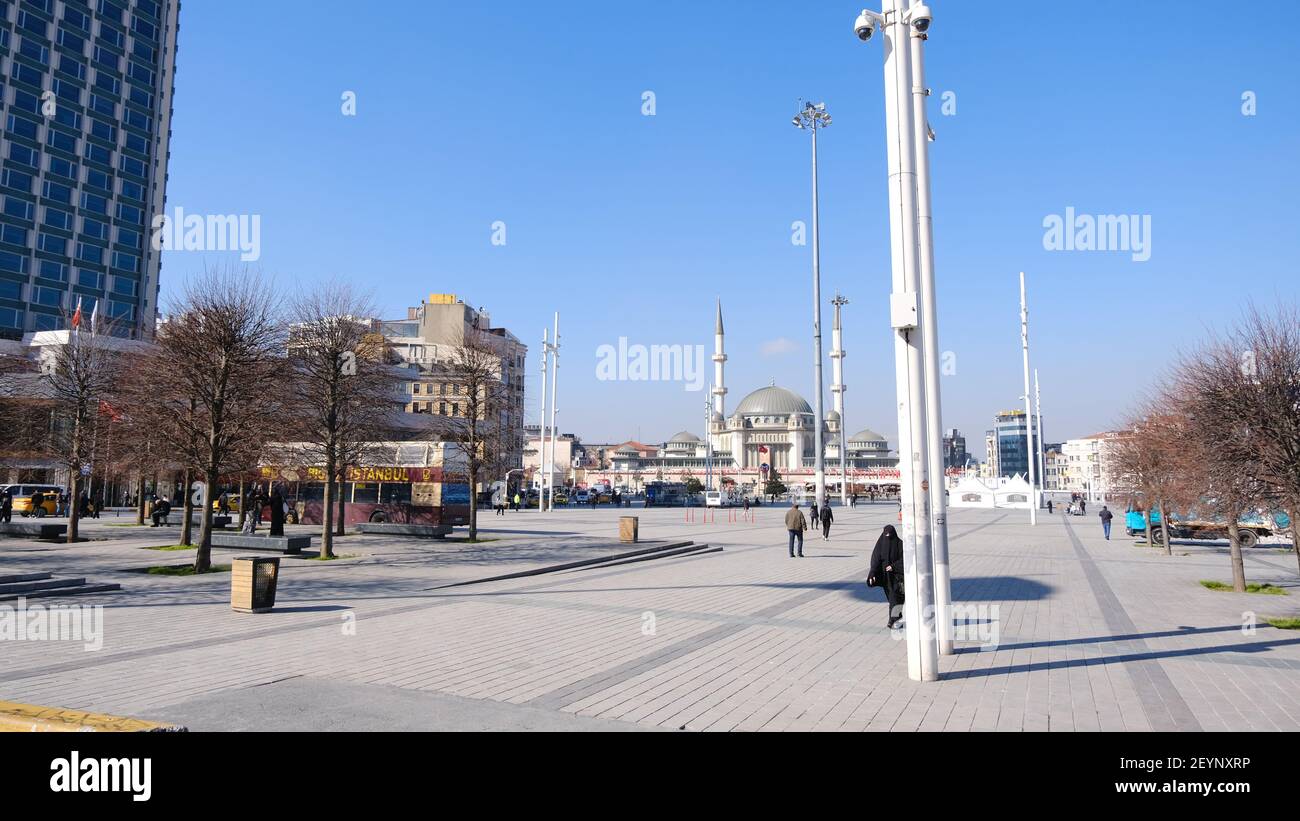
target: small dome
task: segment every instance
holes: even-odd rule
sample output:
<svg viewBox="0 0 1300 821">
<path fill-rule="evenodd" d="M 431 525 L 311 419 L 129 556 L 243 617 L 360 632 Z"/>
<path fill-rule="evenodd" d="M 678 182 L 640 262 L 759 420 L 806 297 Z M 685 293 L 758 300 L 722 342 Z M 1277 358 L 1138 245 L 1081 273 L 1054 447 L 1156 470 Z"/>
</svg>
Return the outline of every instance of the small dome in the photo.
<svg viewBox="0 0 1300 821">
<path fill-rule="evenodd" d="M 747 395 L 738 405 L 735 412 L 742 415 L 779 415 L 811 413 L 812 409 L 806 400 L 789 390 L 775 386 L 768 386 L 757 390 Z"/>
<path fill-rule="evenodd" d="M 850 442 L 886 442 L 885 437 L 869 429 L 863 429 L 849 438 Z"/>
<path fill-rule="evenodd" d="M 838 422 L 841 418 L 839 413 L 835 410 L 831 410 L 826 417 L 827 421 L 834 421 Z"/>
<path fill-rule="evenodd" d="M 673 436 L 669 441 L 669 443 L 700 443 L 700 438 L 687 431 L 681 431 Z"/>
</svg>

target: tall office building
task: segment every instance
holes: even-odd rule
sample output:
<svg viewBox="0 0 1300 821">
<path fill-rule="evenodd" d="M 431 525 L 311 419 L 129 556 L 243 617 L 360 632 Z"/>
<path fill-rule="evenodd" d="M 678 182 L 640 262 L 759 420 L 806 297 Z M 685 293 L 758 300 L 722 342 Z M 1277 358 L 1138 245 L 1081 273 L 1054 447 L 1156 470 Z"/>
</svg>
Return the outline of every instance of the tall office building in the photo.
<svg viewBox="0 0 1300 821">
<path fill-rule="evenodd" d="M 1028 476 L 1030 458 L 1035 458 L 1038 438 L 1035 431 L 1028 430 L 1028 417 L 1024 410 L 1001 411 L 995 418 L 994 440 L 997 450 L 997 475 L 1008 477 L 1016 475 Z"/>
<path fill-rule="evenodd" d="M 0 135 L 0 338 L 21 338 L 22 333 L 63 328 L 79 302 L 87 320 L 98 304 L 98 315 L 117 336 L 152 339 L 157 314 L 160 254 L 150 243 L 151 221 L 164 211 L 180 0 L 0 0 L 0 85 L 4 128 Z"/>
</svg>

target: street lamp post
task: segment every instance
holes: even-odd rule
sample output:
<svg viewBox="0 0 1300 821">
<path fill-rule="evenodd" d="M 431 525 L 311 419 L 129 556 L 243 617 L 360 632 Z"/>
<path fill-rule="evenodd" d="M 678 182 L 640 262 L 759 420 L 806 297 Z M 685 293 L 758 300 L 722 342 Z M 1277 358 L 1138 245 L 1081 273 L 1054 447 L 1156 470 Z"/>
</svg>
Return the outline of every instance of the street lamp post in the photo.
<svg viewBox="0 0 1300 821">
<path fill-rule="evenodd" d="M 1030 392 L 1030 376 L 1028 330 L 1028 314 L 1025 283 L 1025 274 L 1020 272 L 1021 328 L 1024 383 L 1024 396 L 1026 412 L 1026 453 L 1030 490 L 1030 525 L 1036 527 L 1037 519 L 1038 495 L 1036 481 L 1036 459 L 1032 445 L 1034 437 L 1034 425 L 1033 398 Z"/>
<path fill-rule="evenodd" d="M 545 503 L 547 483 L 546 469 L 547 465 L 547 386 L 548 360 L 550 348 L 548 333 L 548 329 L 544 328 L 541 352 L 541 401 L 539 421 L 539 430 L 540 436 L 538 457 L 539 461 L 539 480 L 538 484 L 539 498 L 539 513 L 545 512 Z"/>
<path fill-rule="evenodd" d="M 551 347 L 552 357 L 551 380 L 551 401 L 550 416 L 551 442 L 550 457 L 548 461 L 548 474 L 551 487 L 551 492 L 547 507 L 548 511 L 553 512 L 554 508 L 554 464 L 558 440 L 558 433 L 555 425 L 557 410 L 556 400 L 557 394 L 557 381 L 560 338 L 558 330 L 559 316 L 557 311 L 554 316 L 554 322 L 553 341 Z"/>
<path fill-rule="evenodd" d="M 905 0 L 884 0 L 881 14 L 864 9 L 854 24 L 855 35 L 865 43 L 880 29 L 885 36 L 884 63 L 892 283 L 890 314 L 895 336 L 895 365 L 898 408 L 901 521 L 905 578 L 905 615 L 910 679 L 929 682 L 938 679 L 938 650 L 935 625 L 930 485 L 931 479 L 926 417 L 925 350 L 925 315 L 917 239 L 918 216 L 915 142 L 910 134 L 914 126 L 909 32 L 913 29 L 923 32 L 929 27 L 929 10 L 923 3 L 909 8 Z"/>
<path fill-rule="evenodd" d="M 938 630 L 938 647 L 941 655 L 953 654 L 953 627 L 951 615 L 951 590 L 946 512 L 947 504 L 945 461 L 942 445 L 942 421 L 936 296 L 928 145 L 932 136 L 926 115 L 926 102 L 930 92 L 925 85 L 924 54 L 929 24 L 922 28 L 913 24 L 909 38 L 912 67 L 913 121 L 912 136 L 916 154 L 918 239 L 922 302 L 924 313 L 926 415 L 931 477 L 930 498 L 933 534 L 935 602 Z"/>
<path fill-rule="evenodd" d="M 815 495 L 818 508 L 825 504 L 824 425 L 822 355 L 820 297 L 818 177 L 817 166 L 817 131 L 830 125 L 833 119 L 826 111 L 825 104 L 808 102 L 793 119 L 793 123 L 797 128 L 812 131 L 812 233 L 814 368 L 814 449 Z"/>
</svg>

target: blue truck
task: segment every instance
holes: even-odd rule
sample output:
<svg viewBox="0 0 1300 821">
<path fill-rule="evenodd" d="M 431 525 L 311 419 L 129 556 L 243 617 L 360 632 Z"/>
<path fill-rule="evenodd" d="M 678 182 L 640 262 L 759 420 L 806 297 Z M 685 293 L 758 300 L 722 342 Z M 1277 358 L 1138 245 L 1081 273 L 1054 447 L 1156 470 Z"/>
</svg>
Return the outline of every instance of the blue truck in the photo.
<svg viewBox="0 0 1300 821">
<path fill-rule="evenodd" d="M 1228 538 L 1227 522 L 1219 517 L 1198 514 L 1194 509 L 1184 513 L 1170 512 L 1169 534 L 1174 538 L 1215 540 Z M 1289 531 L 1291 524 L 1290 519 L 1285 512 L 1256 510 L 1243 516 L 1238 521 L 1239 540 L 1242 547 L 1251 548 L 1256 546 L 1260 539 Z M 1147 524 L 1147 515 L 1136 504 L 1130 504 L 1126 513 L 1125 524 L 1127 536 L 1145 535 Z M 1162 541 L 1164 525 L 1158 510 L 1152 510 L 1150 514 L 1151 538 L 1157 543 Z"/>
</svg>

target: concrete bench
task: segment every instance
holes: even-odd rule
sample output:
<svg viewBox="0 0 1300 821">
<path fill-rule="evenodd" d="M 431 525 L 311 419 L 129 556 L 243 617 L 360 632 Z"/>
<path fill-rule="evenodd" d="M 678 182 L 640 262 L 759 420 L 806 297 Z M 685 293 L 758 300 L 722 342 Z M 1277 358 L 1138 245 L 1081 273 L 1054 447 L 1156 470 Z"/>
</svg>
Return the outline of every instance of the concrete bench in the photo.
<svg viewBox="0 0 1300 821">
<path fill-rule="evenodd" d="M 452 525 L 434 525 L 376 522 L 374 523 L 361 523 L 355 526 L 358 533 L 408 536 L 440 539 L 452 533 Z"/>
<path fill-rule="evenodd" d="M 274 551 L 286 554 L 298 554 L 305 548 L 310 548 L 312 538 L 310 535 L 300 536 L 274 536 L 213 533 L 211 540 L 212 547 L 219 548 Z"/>
<path fill-rule="evenodd" d="M 183 519 L 183 511 L 174 510 L 165 517 L 161 526 L 176 527 L 180 527 Z M 212 526 L 214 530 L 227 528 L 231 523 L 233 517 L 225 515 L 213 515 L 212 520 Z M 201 515 L 195 513 L 192 517 L 192 522 L 194 526 L 201 526 Z M 177 520 L 173 521 L 173 514 Z M 151 521 L 147 516 L 146 521 Z"/>
<path fill-rule="evenodd" d="M 45 523 L 35 522 L 20 522 L 0 523 L 0 535 L 17 537 L 41 539 L 56 539 L 66 537 L 68 525 L 64 524 Z"/>
</svg>

